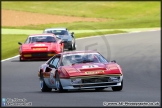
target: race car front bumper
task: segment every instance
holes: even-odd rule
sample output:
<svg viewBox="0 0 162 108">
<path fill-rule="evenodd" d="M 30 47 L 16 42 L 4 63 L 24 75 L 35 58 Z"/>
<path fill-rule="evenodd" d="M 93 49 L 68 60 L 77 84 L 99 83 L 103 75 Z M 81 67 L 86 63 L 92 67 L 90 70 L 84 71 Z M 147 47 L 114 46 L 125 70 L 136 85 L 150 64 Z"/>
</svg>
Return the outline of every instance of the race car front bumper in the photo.
<svg viewBox="0 0 162 108">
<path fill-rule="evenodd" d="M 121 83 L 123 79 L 123 76 L 105 76 L 107 77 L 97 78 L 90 78 L 82 79 L 76 78 L 76 82 L 74 82 L 74 79 L 60 79 L 63 89 L 86 89 L 101 88 L 105 88 L 117 86 L 121 86 Z"/>
</svg>

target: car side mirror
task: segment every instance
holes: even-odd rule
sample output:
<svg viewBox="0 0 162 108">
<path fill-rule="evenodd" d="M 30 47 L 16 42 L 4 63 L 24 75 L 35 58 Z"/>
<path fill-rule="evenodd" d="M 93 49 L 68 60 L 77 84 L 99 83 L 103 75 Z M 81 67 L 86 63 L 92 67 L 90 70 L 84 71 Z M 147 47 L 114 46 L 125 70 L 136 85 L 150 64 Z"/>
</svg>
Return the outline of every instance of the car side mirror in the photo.
<svg viewBox="0 0 162 108">
<path fill-rule="evenodd" d="M 71 34 L 73 37 L 74 33 L 74 32 L 72 32 Z"/>
<path fill-rule="evenodd" d="M 22 43 L 20 42 L 17 43 L 20 45 L 22 45 Z"/>
<path fill-rule="evenodd" d="M 50 64 L 49 63 L 49 67 L 57 69 L 56 68 L 54 65 Z"/>
<path fill-rule="evenodd" d="M 110 61 L 116 63 L 116 60 L 115 60 Z"/>
</svg>

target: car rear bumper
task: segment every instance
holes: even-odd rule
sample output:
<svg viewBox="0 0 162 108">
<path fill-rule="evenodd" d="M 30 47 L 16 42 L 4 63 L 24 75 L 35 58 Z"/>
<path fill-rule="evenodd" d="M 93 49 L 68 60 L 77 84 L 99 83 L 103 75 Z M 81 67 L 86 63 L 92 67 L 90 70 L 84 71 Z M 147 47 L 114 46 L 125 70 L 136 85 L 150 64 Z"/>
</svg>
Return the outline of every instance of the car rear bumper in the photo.
<svg viewBox="0 0 162 108">
<path fill-rule="evenodd" d="M 36 58 L 32 57 L 28 58 L 26 57 L 22 57 L 21 60 L 46 60 L 50 59 L 50 57 L 42 58 L 38 58 L 34 57 Z"/>
<path fill-rule="evenodd" d="M 38 52 L 40 53 L 34 52 L 29 53 L 31 52 L 27 53 L 24 53 L 20 54 L 21 60 L 47 60 L 55 55 L 55 53 L 53 52 Z"/>
</svg>

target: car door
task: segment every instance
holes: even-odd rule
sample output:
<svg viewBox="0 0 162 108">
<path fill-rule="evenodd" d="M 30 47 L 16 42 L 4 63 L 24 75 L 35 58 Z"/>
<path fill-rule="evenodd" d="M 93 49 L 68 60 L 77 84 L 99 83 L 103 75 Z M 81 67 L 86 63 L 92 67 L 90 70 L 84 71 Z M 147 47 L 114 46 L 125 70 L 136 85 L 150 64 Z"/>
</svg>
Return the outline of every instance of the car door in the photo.
<svg viewBox="0 0 162 108">
<path fill-rule="evenodd" d="M 57 57 L 53 58 L 53 59 L 49 61 L 49 67 L 52 69 L 50 73 L 49 84 L 52 88 L 55 88 L 55 73 L 58 67 L 59 61 L 60 61 L 60 57 Z M 53 68 L 53 66 L 54 66 L 54 67 Z"/>
</svg>

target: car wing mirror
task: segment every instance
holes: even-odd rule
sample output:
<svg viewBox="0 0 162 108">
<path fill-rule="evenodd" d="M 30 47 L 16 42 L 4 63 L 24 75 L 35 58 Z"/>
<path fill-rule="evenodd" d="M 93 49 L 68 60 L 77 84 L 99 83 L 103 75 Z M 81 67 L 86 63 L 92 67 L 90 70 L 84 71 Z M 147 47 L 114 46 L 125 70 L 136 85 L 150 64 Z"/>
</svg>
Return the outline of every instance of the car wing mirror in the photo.
<svg viewBox="0 0 162 108">
<path fill-rule="evenodd" d="M 22 43 L 20 42 L 17 43 L 20 45 L 22 45 Z"/>
<path fill-rule="evenodd" d="M 72 32 L 71 34 L 73 37 L 74 33 L 74 32 Z"/>
</svg>

